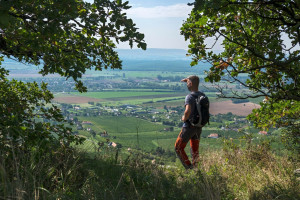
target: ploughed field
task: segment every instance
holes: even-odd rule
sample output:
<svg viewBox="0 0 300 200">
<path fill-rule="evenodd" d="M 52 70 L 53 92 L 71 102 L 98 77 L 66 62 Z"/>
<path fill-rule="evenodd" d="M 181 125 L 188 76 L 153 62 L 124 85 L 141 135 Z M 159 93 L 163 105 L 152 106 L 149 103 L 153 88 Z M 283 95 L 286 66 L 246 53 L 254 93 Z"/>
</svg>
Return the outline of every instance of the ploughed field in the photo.
<svg viewBox="0 0 300 200">
<path fill-rule="evenodd" d="M 210 108 L 210 112 L 212 115 L 221 114 L 225 114 L 229 112 L 239 116 L 245 116 L 249 115 L 252 111 L 254 109 L 260 108 L 260 105 L 250 102 L 235 104 L 230 100 L 230 101 L 212 102 Z"/>
</svg>

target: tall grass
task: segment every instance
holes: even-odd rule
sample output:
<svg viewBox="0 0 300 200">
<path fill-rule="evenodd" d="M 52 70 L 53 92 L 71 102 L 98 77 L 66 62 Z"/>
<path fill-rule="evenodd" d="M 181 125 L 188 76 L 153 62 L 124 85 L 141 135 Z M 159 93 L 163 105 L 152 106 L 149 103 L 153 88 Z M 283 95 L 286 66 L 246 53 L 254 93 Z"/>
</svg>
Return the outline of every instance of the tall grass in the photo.
<svg viewBox="0 0 300 200">
<path fill-rule="evenodd" d="M 293 174 L 294 169 L 299 168 L 299 163 L 292 162 L 286 157 L 279 157 L 272 153 L 268 144 L 250 145 L 246 148 L 242 148 L 230 141 L 226 141 L 222 150 L 205 150 L 200 153 L 200 162 L 198 167 L 192 170 L 185 170 L 179 162 L 163 165 L 152 163 L 151 160 L 155 158 L 158 164 L 160 158 L 141 151 L 135 150 L 130 151 L 105 147 L 100 149 L 90 146 L 94 153 L 87 153 L 77 149 L 62 147 L 56 147 L 51 152 L 44 154 L 34 151 L 25 153 L 20 150 L 15 150 L 14 155 L 10 155 L 11 160 L 1 154 L 2 158 L 0 165 L 0 199 L 131 199 L 215 199 L 300 199 L 300 193 L 299 182 Z"/>
<path fill-rule="evenodd" d="M 32 149 L 31 151 L 25 151 L 21 148 L 12 147 L 12 151 L 1 151 L 0 172 L 0 177 L 1 181 L 0 186 L 0 199 L 47 199 L 53 195 L 50 194 L 58 194 L 78 188 L 81 185 L 83 176 L 78 174 L 86 172 L 79 170 L 81 167 L 81 157 L 77 152 L 72 149 L 60 146 L 53 145 L 53 150 L 48 152 L 41 152 L 36 149 Z"/>
<path fill-rule="evenodd" d="M 227 141 L 222 151 L 201 155 L 202 162 L 201 168 L 208 174 L 210 174 L 212 170 L 216 170 L 225 181 L 227 190 L 226 194 L 237 199 L 300 199 L 300 185 L 293 173 L 294 169 L 299 168 L 299 163 L 295 163 L 289 160 L 288 157 L 280 157 L 271 152 L 269 145 L 264 143 L 253 145 L 249 145 L 246 149 L 238 146 L 231 141 Z"/>
</svg>

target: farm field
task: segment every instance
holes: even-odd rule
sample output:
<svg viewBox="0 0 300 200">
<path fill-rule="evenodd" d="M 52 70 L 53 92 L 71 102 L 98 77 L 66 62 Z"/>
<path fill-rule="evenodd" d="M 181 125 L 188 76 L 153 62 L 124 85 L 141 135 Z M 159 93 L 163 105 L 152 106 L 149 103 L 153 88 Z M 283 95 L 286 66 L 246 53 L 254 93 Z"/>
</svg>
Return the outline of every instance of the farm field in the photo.
<svg viewBox="0 0 300 200">
<path fill-rule="evenodd" d="M 150 151 L 159 147 L 164 148 L 162 149 L 173 151 L 175 141 L 179 133 L 181 128 L 177 127 L 172 131 L 165 131 L 164 129 L 170 127 L 161 124 L 152 122 L 134 117 L 118 116 L 98 116 L 96 117 L 77 117 L 81 121 L 86 121 L 92 123 L 83 125 L 84 130 L 88 128 L 92 129 L 96 132 L 96 136 L 94 137 L 94 141 L 99 141 L 106 142 L 106 139 L 108 138 L 113 142 L 120 144 L 125 148 L 139 148 L 146 151 Z M 205 127 L 203 129 L 201 141 L 201 147 L 205 149 L 218 149 L 222 147 L 223 140 L 222 138 L 216 139 L 207 138 L 208 135 L 212 133 L 217 133 L 224 136 L 229 136 L 238 139 L 243 135 L 230 131 L 222 131 L 214 126 L 213 122 L 212 124 Z M 87 131 L 80 131 L 79 133 L 88 137 L 91 134 Z M 100 134 L 106 131 L 108 133 L 107 137 L 101 137 Z"/>
<path fill-rule="evenodd" d="M 78 93 L 70 93 L 77 96 L 81 96 L 85 97 L 101 99 L 115 98 L 134 97 L 134 98 L 139 97 L 141 98 L 145 96 L 154 96 L 152 97 L 159 96 L 166 96 L 172 92 L 165 91 L 167 92 L 161 92 L 143 91 L 108 91 L 106 92 L 96 92 Z M 175 96 L 177 94 L 173 92 Z"/>
<path fill-rule="evenodd" d="M 99 141 L 106 141 L 106 137 L 100 137 L 100 133 L 107 131 L 109 138 L 113 141 L 121 144 L 125 147 L 139 147 L 144 150 L 148 150 L 155 149 L 158 144 L 151 141 L 159 141 L 162 139 L 167 139 L 176 138 L 178 132 L 168 132 L 164 131 L 165 126 L 160 124 L 154 123 L 141 119 L 133 117 L 117 116 L 99 116 L 97 117 L 78 117 L 78 119 L 84 121 L 88 121 L 92 123 L 92 125 L 84 125 L 84 128 L 90 128 L 98 133 L 96 137 Z M 111 139 L 111 138 L 115 137 L 115 139 Z"/>
<path fill-rule="evenodd" d="M 122 92 L 110 91 L 108 92 L 90 92 L 82 94 L 78 93 L 64 94 L 55 95 L 54 101 L 62 103 L 78 104 L 82 104 L 90 102 L 94 102 L 109 103 L 106 105 L 134 104 L 141 104 L 145 107 L 149 106 L 161 108 L 165 105 L 172 107 L 173 106 L 183 106 L 185 94 L 181 93 L 167 92 Z M 214 115 L 219 114 L 225 114 L 230 112 L 236 115 L 242 116 L 246 116 L 250 114 L 252 110 L 260 107 L 260 105 L 250 102 L 236 104 L 231 101 L 218 99 L 214 97 L 210 97 L 210 113 Z M 173 96 L 171 97 L 160 97 L 162 96 Z M 206 95 L 214 95 L 209 93 Z"/>
<path fill-rule="evenodd" d="M 80 124 L 76 125 L 82 124 L 82 129 L 78 130 L 78 134 L 87 138 L 87 144 L 82 148 L 89 149 L 89 147 L 97 148 L 98 142 L 102 142 L 107 144 L 107 139 L 121 145 L 123 149 L 134 148 L 150 152 L 158 148 L 174 152 L 174 143 L 181 129 L 180 118 L 183 113 L 183 107 L 185 96 L 189 93 L 184 83 L 180 83 L 180 77 L 186 77 L 192 74 L 190 72 L 135 71 L 110 71 L 89 73 L 83 78 L 88 87 L 88 92 L 82 93 L 72 91 L 66 92 L 56 92 L 54 102 L 73 105 L 66 111 L 72 119 L 75 115 Z M 232 138 L 236 140 L 243 136 L 237 132 L 237 129 L 247 126 L 246 122 L 236 124 L 232 119 L 228 120 L 222 115 L 217 121 L 212 121 L 210 125 L 203 128 L 200 149 L 204 150 L 222 148 L 224 138 Z M 253 111 L 251 110 L 260 106 L 251 102 L 239 103 L 234 103 L 230 100 L 217 98 L 217 91 L 214 86 L 209 83 L 201 82 L 200 87 L 210 99 L 210 113 L 214 116 L 220 114 L 226 115 L 228 112 L 244 118 Z M 217 134 L 222 137 L 218 139 L 206 138 L 212 133 Z M 236 88 L 236 84 L 226 84 L 228 93 L 231 89 Z M 232 129 L 225 131 L 221 128 L 231 124 L 234 125 Z M 108 136 L 102 136 L 100 135 L 107 130 Z M 200 74 L 199 76 L 203 82 L 204 75 Z M 85 121 L 89 121 L 92 125 L 82 123 Z M 80 107 L 79 111 L 74 109 L 75 106 Z M 87 129 L 94 131 L 93 135 Z M 239 91 L 245 91 L 242 87 Z M 252 133 L 258 133 L 257 129 Z M 255 101 L 259 103 L 261 99 Z"/>
<path fill-rule="evenodd" d="M 87 127 L 96 128 L 98 132 L 99 131 L 106 131 L 110 133 L 117 134 L 131 133 L 134 132 L 136 133 L 136 128 L 140 132 L 160 131 L 167 127 L 160 124 L 153 123 L 146 120 L 140 119 L 135 117 L 121 116 L 98 116 L 96 117 L 78 117 L 79 120 L 92 122 L 93 125 Z"/>
<path fill-rule="evenodd" d="M 60 94 L 55 94 L 54 97 L 53 101 L 56 102 L 62 103 L 75 104 L 84 104 L 90 102 L 99 102 L 100 100 L 96 98 L 88 97 L 73 95 L 65 93 L 66 94 L 58 93 Z"/>
<path fill-rule="evenodd" d="M 233 114 L 241 116 L 245 116 L 249 115 L 252 111 L 253 109 L 260 108 L 260 105 L 249 102 L 236 104 L 232 103 L 231 99 L 230 101 L 215 102 L 211 103 L 210 112 L 210 113 L 214 115 L 219 114 L 225 114 L 229 112 L 233 113 Z"/>
<path fill-rule="evenodd" d="M 180 92 L 177 93 L 172 91 L 156 92 L 148 91 L 150 92 L 140 92 L 118 91 L 108 91 L 104 92 L 89 92 L 84 94 L 78 93 L 58 93 L 53 96 L 55 96 L 54 101 L 59 103 L 80 104 L 85 104 L 89 102 L 99 102 L 104 103 L 108 105 L 133 104 L 145 104 L 149 105 L 149 101 L 153 103 L 164 101 L 176 101 L 180 100 L 180 102 L 184 101 L 186 93 Z"/>
</svg>

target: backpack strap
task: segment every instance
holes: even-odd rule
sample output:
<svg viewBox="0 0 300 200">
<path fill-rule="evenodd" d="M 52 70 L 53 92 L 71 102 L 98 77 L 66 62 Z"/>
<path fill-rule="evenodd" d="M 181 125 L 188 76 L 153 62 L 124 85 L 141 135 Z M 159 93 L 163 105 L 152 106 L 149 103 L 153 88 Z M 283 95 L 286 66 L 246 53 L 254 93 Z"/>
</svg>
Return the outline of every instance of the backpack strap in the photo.
<svg viewBox="0 0 300 200">
<path fill-rule="evenodd" d="M 194 126 L 199 125 L 199 122 L 201 126 L 202 117 L 201 110 L 201 106 L 199 102 L 200 102 L 203 97 L 204 99 L 203 93 L 199 94 L 201 95 L 190 94 L 194 97 L 195 101 L 193 102 L 195 102 L 195 106 L 196 106 L 199 116 L 199 120 L 198 124 L 191 124 Z"/>
<path fill-rule="evenodd" d="M 198 96 L 196 100 L 196 105 L 199 116 L 199 122 L 201 125 L 202 119 L 201 106 L 200 102 L 203 97 L 204 99 L 204 96 L 199 96 L 201 97 Z"/>
</svg>

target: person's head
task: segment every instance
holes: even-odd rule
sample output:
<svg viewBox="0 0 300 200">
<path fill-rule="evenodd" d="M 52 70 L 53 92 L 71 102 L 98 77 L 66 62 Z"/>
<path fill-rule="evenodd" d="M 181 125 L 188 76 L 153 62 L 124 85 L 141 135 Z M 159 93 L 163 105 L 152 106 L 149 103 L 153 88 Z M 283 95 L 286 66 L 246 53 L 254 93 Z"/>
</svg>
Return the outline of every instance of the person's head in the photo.
<svg viewBox="0 0 300 200">
<path fill-rule="evenodd" d="M 186 82 L 187 83 L 187 87 L 189 91 L 198 91 L 199 83 L 199 77 L 195 75 L 191 75 L 193 76 L 190 76 L 186 78 L 181 80 L 182 82 Z"/>
</svg>

